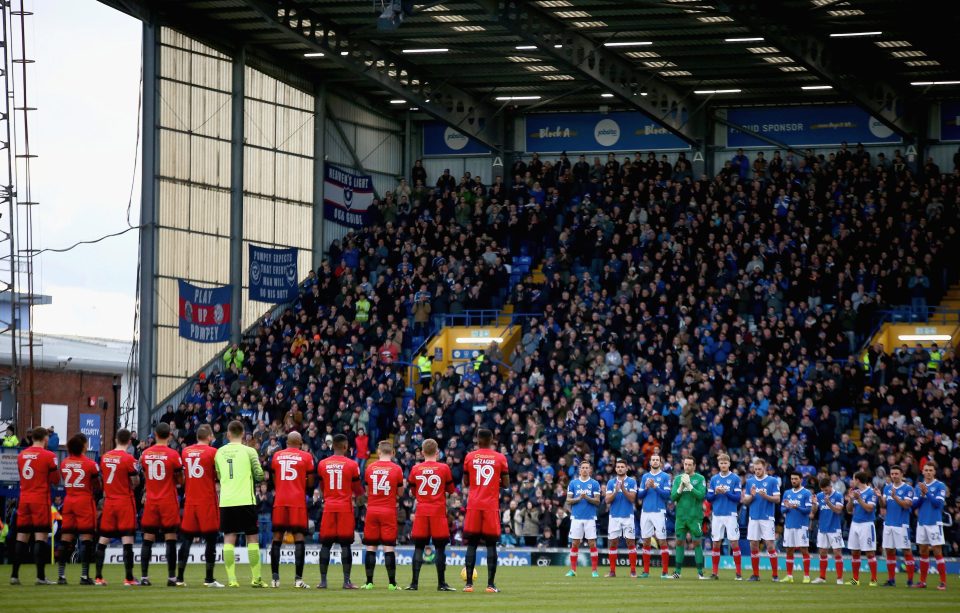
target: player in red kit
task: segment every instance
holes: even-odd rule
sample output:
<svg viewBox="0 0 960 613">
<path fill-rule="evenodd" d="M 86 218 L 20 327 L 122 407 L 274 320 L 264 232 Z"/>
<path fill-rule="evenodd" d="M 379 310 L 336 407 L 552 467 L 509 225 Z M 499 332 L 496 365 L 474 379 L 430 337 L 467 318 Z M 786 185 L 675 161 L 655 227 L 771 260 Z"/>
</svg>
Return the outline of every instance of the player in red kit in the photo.
<svg viewBox="0 0 960 613">
<path fill-rule="evenodd" d="M 463 531 L 468 547 L 466 557 L 466 581 L 465 592 L 473 592 L 473 575 L 476 561 L 477 547 L 481 541 L 485 543 L 487 551 L 488 583 L 486 591 L 490 593 L 496 593 L 500 591 L 494 584 L 498 560 L 497 545 L 500 535 L 500 514 L 499 505 L 500 489 L 509 487 L 509 472 L 506 456 L 494 450 L 493 433 L 487 429 L 479 429 L 477 435 L 478 450 L 468 453 L 464 461 L 464 485 L 469 491 Z"/>
<path fill-rule="evenodd" d="M 89 577 L 89 567 L 94 555 L 93 539 L 97 528 L 97 512 L 94 491 L 100 489 L 99 469 L 96 463 L 85 455 L 88 448 L 88 440 L 84 434 L 76 434 L 67 441 L 68 457 L 62 462 L 60 470 L 66 494 L 62 510 L 61 544 L 56 556 L 58 564 L 58 584 L 68 584 L 65 576 L 66 564 L 73 554 L 76 539 L 78 535 L 81 541 L 81 585 L 94 585 L 94 580 Z"/>
<path fill-rule="evenodd" d="M 126 429 L 119 429 L 115 437 L 115 448 L 101 456 L 100 470 L 103 480 L 104 500 L 100 523 L 100 538 L 97 546 L 96 559 L 96 585 L 106 585 L 102 575 L 106 549 L 112 538 L 120 538 L 122 542 L 125 577 L 124 585 L 129 586 L 139 585 L 133 575 L 134 554 L 133 549 L 136 526 L 136 507 L 134 491 L 139 486 L 139 467 L 134 457 L 127 452 L 131 439 L 131 432 Z"/>
<path fill-rule="evenodd" d="M 445 548 L 449 544 L 450 536 L 447 512 L 447 495 L 455 492 L 455 484 L 449 466 L 438 461 L 438 442 L 433 439 L 425 439 L 421 445 L 424 461 L 416 465 L 411 469 L 408 480 L 413 489 L 416 501 L 411 537 L 415 545 L 412 581 L 407 590 L 417 590 L 420 571 L 423 564 L 425 547 L 432 540 L 436 555 L 436 563 L 438 578 L 438 591 L 457 591 L 445 582 L 446 558 Z"/>
<path fill-rule="evenodd" d="M 214 579 L 213 573 L 216 560 L 216 545 L 220 524 L 215 461 L 216 451 L 210 444 L 213 437 L 212 428 L 204 423 L 197 428 L 197 443 L 184 449 L 181 455 L 184 466 L 184 504 L 181 525 L 181 539 L 176 578 L 178 583 L 184 583 L 184 572 L 189 557 L 191 544 L 194 538 L 203 538 L 205 542 L 205 587 L 220 588 L 225 586 Z"/>
<path fill-rule="evenodd" d="M 143 542 L 141 550 L 141 564 L 142 574 L 140 586 L 151 586 L 148 573 L 153 544 L 157 534 L 163 534 L 165 540 L 168 575 L 167 587 L 184 586 L 176 579 L 177 533 L 180 523 L 180 513 L 176 489 L 183 481 L 183 464 L 179 453 L 168 446 L 171 434 L 170 424 L 160 422 L 154 429 L 156 444 L 145 450 L 141 455 L 142 470 L 145 478 L 146 499 L 141 520 L 141 529 L 143 533 Z"/>
<path fill-rule="evenodd" d="M 378 445 L 378 460 L 367 465 L 364 479 L 367 495 L 367 509 L 364 528 L 363 541 L 366 546 L 365 562 L 366 582 L 362 589 L 373 589 L 373 579 L 376 563 L 377 546 L 383 546 L 385 564 L 388 575 L 388 589 L 392 591 L 397 589 L 396 580 L 396 560 L 395 547 L 397 539 L 397 499 L 404 483 L 402 469 L 393 461 L 394 447 L 390 441 L 381 441 Z"/>
<path fill-rule="evenodd" d="M 321 545 L 319 556 L 321 579 L 318 589 L 327 589 L 326 579 L 332 545 L 336 543 L 340 544 L 344 578 L 343 589 L 359 589 L 349 580 L 352 567 L 352 556 L 351 545 L 354 539 L 355 520 L 353 498 L 361 496 L 363 492 L 358 464 L 353 460 L 346 457 L 349 445 L 347 437 L 341 433 L 333 437 L 333 455 L 319 462 L 317 472 L 322 485 L 323 509 L 319 533 Z"/>
<path fill-rule="evenodd" d="M 313 487 L 314 475 L 314 458 L 309 452 L 302 450 L 302 436 L 296 431 L 287 434 L 286 448 L 274 453 L 271 462 L 275 495 L 272 518 L 273 526 L 273 537 L 270 554 L 271 560 L 272 580 L 271 587 L 280 588 L 279 569 L 282 539 L 285 532 L 290 532 L 293 536 L 295 544 L 295 588 L 306 589 L 310 587 L 302 579 L 305 557 L 305 535 L 308 529 L 308 518 L 306 500 L 307 487 Z"/>
<path fill-rule="evenodd" d="M 40 426 L 31 432 L 33 444 L 18 455 L 18 470 L 20 481 L 20 495 L 19 499 L 15 557 L 10 581 L 11 585 L 19 585 L 19 571 L 21 564 L 29 557 L 29 542 L 31 535 L 35 538 L 33 554 L 37 569 L 36 585 L 51 585 L 55 583 L 45 578 L 45 566 L 50 556 L 46 548 L 48 535 L 52 527 L 50 487 L 61 482 L 57 464 L 57 455 L 47 449 L 48 431 Z"/>
</svg>

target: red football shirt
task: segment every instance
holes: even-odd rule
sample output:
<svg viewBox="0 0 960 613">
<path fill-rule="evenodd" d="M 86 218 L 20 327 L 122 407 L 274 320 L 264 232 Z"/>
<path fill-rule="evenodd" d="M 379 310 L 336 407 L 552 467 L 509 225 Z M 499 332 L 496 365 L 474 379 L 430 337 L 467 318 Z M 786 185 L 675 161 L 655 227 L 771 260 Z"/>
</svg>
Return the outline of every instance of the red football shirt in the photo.
<svg viewBox="0 0 960 613">
<path fill-rule="evenodd" d="M 426 461 L 416 465 L 412 468 L 408 479 L 413 487 L 417 504 L 416 513 L 428 515 L 441 514 L 446 515 L 446 496 L 455 492 L 455 485 L 449 466 L 445 464 L 433 461 Z"/>
<path fill-rule="evenodd" d="M 182 458 L 185 469 L 185 477 L 184 484 L 185 498 L 184 505 L 206 507 L 218 507 L 218 498 L 216 488 L 215 448 L 209 445 L 196 444 L 183 449 Z"/>
<path fill-rule="evenodd" d="M 146 502 L 156 502 L 177 503 L 175 473 L 182 469 L 183 464 L 180 455 L 167 445 L 154 445 L 143 452 L 140 458 L 146 481 Z"/>
<path fill-rule="evenodd" d="M 274 506 L 283 507 L 306 508 L 306 485 L 307 475 L 313 471 L 314 467 L 313 455 L 301 449 L 287 448 L 274 453 L 271 463 L 275 493 Z"/>
<path fill-rule="evenodd" d="M 131 454 L 121 450 L 112 450 L 101 456 L 101 471 L 104 476 L 104 495 L 106 500 L 127 501 L 133 501 L 133 492 L 130 487 L 130 476 L 136 475 L 139 471 L 137 462 Z"/>
<path fill-rule="evenodd" d="M 67 499 L 76 498 L 93 499 L 92 481 L 99 471 L 96 462 L 85 456 L 68 456 L 62 463 L 60 468 Z"/>
<path fill-rule="evenodd" d="M 353 496 L 358 496 L 363 494 L 361 483 L 359 467 L 356 462 L 343 456 L 335 455 L 320 461 L 318 465 L 318 475 L 322 482 L 322 486 L 325 511 L 353 511 Z"/>
<path fill-rule="evenodd" d="M 23 450 L 18 457 L 18 466 L 20 478 L 20 502 L 39 503 L 50 504 L 50 486 L 58 484 L 60 480 L 60 475 L 58 471 L 56 454 L 46 449 L 32 446 Z"/>
<path fill-rule="evenodd" d="M 367 510 L 376 509 L 396 512 L 398 492 L 403 483 L 402 469 L 396 463 L 378 460 L 367 465 L 365 473 L 365 483 L 367 495 Z"/>
<path fill-rule="evenodd" d="M 464 465 L 469 485 L 468 507 L 475 510 L 494 511 L 499 511 L 499 499 L 501 478 L 502 474 L 508 473 L 508 464 L 504 455 L 492 449 L 479 449 L 466 455 Z"/>
</svg>

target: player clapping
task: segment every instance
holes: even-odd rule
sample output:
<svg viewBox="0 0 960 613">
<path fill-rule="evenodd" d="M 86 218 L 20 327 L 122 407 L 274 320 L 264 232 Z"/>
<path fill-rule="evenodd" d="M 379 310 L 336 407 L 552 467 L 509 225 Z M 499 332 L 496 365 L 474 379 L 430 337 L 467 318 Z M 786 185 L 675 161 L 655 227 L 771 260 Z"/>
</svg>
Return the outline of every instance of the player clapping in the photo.
<svg viewBox="0 0 960 613">
<path fill-rule="evenodd" d="M 866 552 L 871 575 L 870 586 L 877 586 L 877 572 L 875 526 L 876 510 L 878 494 L 869 484 L 871 475 L 865 471 L 859 471 L 853 475 L 852 485 L 847 495 L 847 509 L 853 516 L 849 531 L 848 546 L 852 554 L 852 578 L 848 584 L 858 586 L 859 582 L 862 552 Z"/>
<path fill-rule="evenodd" d="M 593 578 L 599 577 L 598 568 L 599 555 L 596 545 L 596 527 L 597 511 L 601 498 L 600 483 L 591 477 L 592 467 L 586 459 L 580 461 L 578 478 L 571 480 L 568 486 L 566 501 L 571 507 L 571 521 L 570 536 L 571 540 L 570 559 L 570 569 L 566 576 L 571 577 L 576 576 L 576 571 L 579 554 L 579 546 L 585 539 L 590 547 L 590 558 Z"/>
<path fill-rule="evenodd" d="M 773 581 L 778 582 L 778 562 L 775 544 L 775 532 L 774 521 L 776 505 L 780 502 L 779 484 L 777 478 L 766 475 L 766 462 L 758 457 L 753 464 L 754 475 L 747 479 L 742 503 L 749 507 L 748 540 L 750 541 L 751 553 L 752 574 L 748 581 L 759 581 L 760 543 L 762 540 L 766 546 L 770 561 Z"/>
<path fill-rule="evenodd" d="M 817 546 L 819 553 L 819 577 L 813 580 L 814 584 L 825 584 L 828 562 L 828 552 L 832 550 L 834 558 L 837 584 L 843 585 L 843 555 L 844 543 L 841 530 L 841 521 L 844 511 L 844 496 L 833 489 L 829 477 L 824 477 L 819 480 L 820 491 L 812 505 L 811 516 L 819 512 L 818 525 Z"/>
<path fill-rule="evenodd" d="M 917 527 L 917 542 L 920 552 L 920 582 L 914 587 L 921 588 L 926 588 L 926 578 L 929 566 L 929 553 L 932 548 L 940 578 L 939 590 L 946 590 L 946 567 L 942 552 L 942 548 L 945 543 L 942 522 L 942 514 L 946 496 L 946 487 L 944 483 L 936 479 L 936 463 L 932 461 L 927 461 L 923 469 L 923 479 L 916 487 L 915 493 L 918 512 Z"/>
<path fill-rule="evenodd" d="M 637 498 L 643 501 L 641 515 L 641 537 L 643 541 L 643 572 L 639 577 L 644 578 L 649 577 L 650 561 L 652 540 L 655 536 L 659 544 L 661 555 L 661 579 L 669 579 L 669 553 L 666 526 L 666 508 L 670 498 L 671 488 L 671 481 L 670 476 L 661 470 L 662 462 L 661 456 L 655 453 L 650 456 L 650 471 L 641 477 Z"/>
<path fill-rule="evenodd" d="M 637 482 L 634 478 L 627 476 L 627 465 L 625 460 L 618 458 L 615 464 L 615 478 L 608 480 L 605 491 L 605 501 L 609 509 L 608 535 L 610 572 L 607 577 L 616 577 L 617 549 L 618 542 L 622 537 L 627 543 L 630 567 L 630 576 L 636 579 L 636 567 L 637 559 L 634 508 L 637 492 Z"/>
<path fill-rule="evenodd" d="M 711 478 L 705 497 L 712 505 L 711 533 L 712 547 L 712 569 L 711 580 L 719 580 L 718 575 L 722 541 L 725 536 L 730 545 L 736 568 L 736 580 L 742 580 L 741 567 L 741 554 L 739 542 L 740 534 L 738 519 L 738 506 L 742 496 L 742 487 L 739 475 L 730 472 L 730 457 L 722 452 L 717 458 L 720 473 Z"/>
<path fill-rule="evenodd" d="M 910 518 L 915 499 L 913 487 L 903 481 L 903 472 L 899 465 L 890 468 L 891 483 L 886 484 L 879 499 L 880 506 L 885 509 L 884 526 L 882 536 L 882 543 L 885 550 L 888 579 L 884 587 L 895 587 L 895 582 L 897 550 L 903 550 L 907 575 L 907 586 L 912 587 L 915 565 L 909 536 Z"/>
<path fill-rule="evenodd" d="M 784 581 L 792 584 L 794 580 L 793 573 L 795 552 L 799 549 L 802 555 L 803 570 L 804 574 L 803 583 L 810 583 L 809 523 L 812 518 L 812 495 L 810 491 L 802 487 L 802 475 L 794 470 L 790 475 L 791 488 L 783 494 L 781 506 L 784 516 L 784 532 L 783 541 L 786 552 L 786 566 L 787 574 Z"/>
</svg>

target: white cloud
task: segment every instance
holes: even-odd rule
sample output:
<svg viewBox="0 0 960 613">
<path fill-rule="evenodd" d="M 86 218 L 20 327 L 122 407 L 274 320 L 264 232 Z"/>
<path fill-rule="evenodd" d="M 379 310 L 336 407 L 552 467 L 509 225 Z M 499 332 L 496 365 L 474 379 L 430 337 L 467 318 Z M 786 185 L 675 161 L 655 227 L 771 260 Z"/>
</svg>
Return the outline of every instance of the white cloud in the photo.
<svg viewBox="0 0 960 613">
<path fill-rule="evenodd" d="M 135 154 L 140 63 L 141 22 L 93 0 L 53 0 L 31 2 L 35 16 L 28 18 L 27 50 L 37 61 L 28 67 L 29 100 L 39 109 L 30 116 L 31 150 L 39 156 L 32 163 L 32 198 L 41 204 L 34 209 L 35 248 L 60 248 L 124 229 Z M 137 262 L 137 231 L 93 245 L 81 246 L 67 253 L 45 253 L 36 260 L 35 291 L 52 296 L 54 304 L 34 309 L 34 330 L 42 332 L 129 339 L 132 328 Z M 137 179 L 133 197 L 131 222 L 139 222 L 140 189 Z M 84 45 L 77 41 L 96 41 Z"/>
<path fill-rule="evenodd" d="M 134 297 L 125 293 L 105 291 L 93 288 L 55 285 L 45 287 L 45 293 L 53 297 L 53 304 L 33 307 L 34 330 L 44 333 L 126 340 L 132 340 L 134 312 Z"/>
</svg>

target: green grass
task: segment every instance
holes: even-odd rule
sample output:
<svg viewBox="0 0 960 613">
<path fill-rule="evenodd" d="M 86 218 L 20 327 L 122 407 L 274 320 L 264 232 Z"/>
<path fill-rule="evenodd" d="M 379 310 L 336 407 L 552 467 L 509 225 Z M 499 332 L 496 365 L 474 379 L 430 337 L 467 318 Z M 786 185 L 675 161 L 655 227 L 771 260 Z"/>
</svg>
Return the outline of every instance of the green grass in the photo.
<svg viewBox="0 0 960 613">
<path fill-rule="evenodd" d="M 635 611 L 648 607 L 658 611 L 786 611 L 891 610 L 960 611 L 960 585 L 954 583 L 947 592 L 898 588 L 836 586 L 831 575 L 827 585 L 773 584 L 766 575 L 760 584 L 734 582 L 732 572 L 722 572 L 720 582 L 698 581 L 690 568 L 680 581 L 643 580 L 591 578 L 588 570 L 575 578 L 564 578 L 564 567 L 500 568 L 497 579 L 502 594 L 436 593 L 434 567 L 424 566 L 419 592 L 388 592 L 384 567 L 377 567 L 375 591 L 293 590 L 291 565 L 280 567 L 284 588 L 255 590 L 247 586 L 250 574 L 246 565 L 237 565 L 242 588 L 217 590 L 202 588 L 203 566 L 188 566 L 187 588 L 176 589 L 163 586 L 164 566 L 153 565 L 154 586 L 149 588 L 125 588 L 122 584 L 122 566 L 106 566 L 107 587 L 78 586 L 79 565 L 68 566 L 69 586 L 33 586 L 34 574 L 31 566 L 20 572 L 24 585 L 15 587 L 8 585 L 10 566 L 0 567 L 0 609 L 7 611 L 85 613 L 223 612 L 296 610 L 320 606 L 335 611 L 373 611 L 395 613 L 406 611 L 594 611 Z M 342 569 L 332 565 L 329 577 L 331 585 L 339 585 Z M 319 580 L 316 566 L 306 568 L 306 579 L 313 585 Z M 404 586 L 410 579 L 410 567 L 399 567 L 398 579 Z M 462 588 L 458 569 L 451 569 L 451 585 Z M 480 569 L 478 587 L 485 586 L 485 569 Z M 354 566 L 355 581 L 363 578 L 363 569 Z M 224 581 L 224 569 L 220 565 L 215 572 L 218 579 Z M 48 576 L 56 576 L 55 568 L 48 566 Z"/>
</svg>

